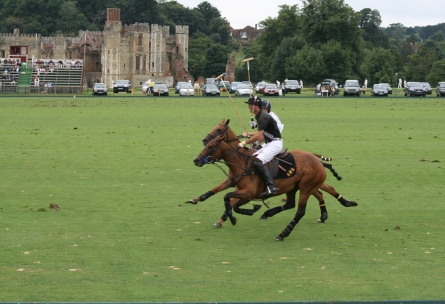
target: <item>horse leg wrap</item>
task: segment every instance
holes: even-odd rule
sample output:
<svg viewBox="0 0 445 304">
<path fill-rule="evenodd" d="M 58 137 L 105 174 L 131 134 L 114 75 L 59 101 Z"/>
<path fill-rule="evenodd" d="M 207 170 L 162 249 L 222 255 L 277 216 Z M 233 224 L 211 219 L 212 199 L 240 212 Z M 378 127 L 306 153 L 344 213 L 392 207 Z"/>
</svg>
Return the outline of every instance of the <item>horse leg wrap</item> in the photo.
<svg viewBox="0 0 445 304">
<path fill-rule="evenodd" d="M 252 210 L 240 208 L 234 208 L 234 211 L 237 213 L 245 215 L 249 215 L 250 216 L 254 214 L 256 210 Z"/>
<path fill-rule="evenodd" d="M 338 197 L 335 198 L 342 204 L 342 205 L 346 207 L 350 207 L 351 206 L 351 202 L 345 199 L 339 194 L 338 193 Z"/>
<path fill-rule="evenodd" d="M 208 198 L 214 195 L 215 194 L 211 191 L 209 191 L 203 194 L 199 197 L 200 201 L 204 201 Z"/>
<path fill-rule="evenodd" d="M 321 213 L 328 211 L 326 209 L 325 203 L 326 202 L 322 201 L 318 203 L 320 204 L 319 205 Z"/>
<path fill-rule="evenodd" d="M 283 231 L 280 235 L 280 236 L 284 238 L 285 237 L 289 236 L 292 231 L 294 228 L 296 224 L 296 223 L 295 219 L 291 221 L 288 225 Z"/>
</svg>

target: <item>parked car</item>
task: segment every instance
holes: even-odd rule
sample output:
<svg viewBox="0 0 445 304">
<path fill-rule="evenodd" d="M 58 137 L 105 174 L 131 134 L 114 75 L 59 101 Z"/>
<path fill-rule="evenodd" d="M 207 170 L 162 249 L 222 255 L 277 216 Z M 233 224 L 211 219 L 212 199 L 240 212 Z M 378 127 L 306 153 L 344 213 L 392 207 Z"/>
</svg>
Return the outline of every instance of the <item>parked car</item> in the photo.
<svg viewBox="0 0 445 304">
<path fill-rule="evenodd" d="M 107 95 L 107 88 L 105 84 L 103 83 L 95 83 L 94 87 L 93 88 L 93 95 Z"/>
<path fill-rule="evenodd" d="M 284 88 L 285 86 L 285 93 L 287 94 L 291 92 L 296 92 L 294 93 L 300 94 L 301 93 L 301 89 L 300 84 L 298 80 L 287 80 L 285 83 Z"/>
<path fill-rule="evenodd" d="M 240 83 L 237 87 L 235 91 L 235 95 L 238 96 L 248 95 L 249 97 L 252 93 L 252 89 L 248 87 L 250 86 L 248 84 Z"/>
<path fill-rule="evenodd" d="M 179 95 L 182 96 L 194 96 L 194 90 L 193 86 L 189 83 L 185 83 L 187 84 L 183 84 L 179 90 Z"/>
<path fill-rule="evenodd" d="M 113 89 L 113 93 L 124 92 L 131 93 L 132 86 L 129 80 L 117 80 L 115 84 L 114 82 Z"/>
<path fill-rule="evenodd" d="M 202 90 L 202 95 L 205 96 L 211 95 L 214 96 L 220 96 L 220 90 L 216 85 L 212 84 L 205 84 Z"/>
<path fill-rule="evenodd" d="M 425 89 L 426 94 L 432 94 L 432 89 L 429 83 L 427 82 L 420 82 L 420 83 Z"/>
<path fill-rule="evenodd" d="M 175 86 L 175 94 L 179 94 L 179 91 L 182 85 L 187 84 L 191 84 L 188 82 L 177 82 Z"/>
<path fill-rule="evenodd" d="M 344 92 L 343 94 L 344 96 L 353 95 L 360 96 L 361 90 L 360 91 L 360 86 L 358 80 L 346 80 L 344 88 Z"/>
<path fill-rule="evenodd" d="M 218 85 L 218 80 L 217 82 L 216 78 L 206 78 L 206 80 L 205 84 L 213 84 Z"/>
<path fill-rule="evenodd" d="M 260 91 L 262 88 L 263 90 L 266 84 L 266 82 L 262 81 L 260 82 L 258 82 L 255 87 L 255 91 L 256 93 L 260 93 Z"/>
<path fill-rule="evenodd" d="M 425 97 L 426 96 L 426 92 L 424 88 L 420 83 L 416 82 L 411 82 L 408 87 L 408 82 L 404 89 L 404 96 L 421 96 Z"/>
<path fill-rule="evenodd" d="M 371 96 L 388 96 L 388 91 L 385 85 L 381 84 L 374 84 L 372 89 L 371 92 Z"/>
<path fill-rule="evenodd" d="M 230 87 L 230 82 L 228 81 L 220 81 L 218 87 L 224 91 L 228 91 Z"/>
<path fill-rule="evenodd" d="M 232 82 L 230 85 L 229 92 L 233 94 L 234 92 L 235 94 L 236 87 L 242 82 Z"/>
<path fill-rule="evenodd" d="M 249 85 L 250 89 L 252 89 L 253 91 L 253 86 L 251 82 L 247 81 L 242 81 L 242 83 Z"/>
<path fill-rule="evenodd" d="M 390 84 L 388 83 L 378 83 L 381 85 L 385 86 L 386 90 L 387 88 L 388 94 L 392 94 L 392 89 Z"/>
<path fill-rule="evenodd" d="M 271 84 L 267 83 L 265 87 L 263 92 L 263 96 L 271 95 L 275 95 L 278 96 L 279 94 L 279 89 L 276 84 Z"/>
<path fill-rule="evenodd" d="M 150 85 L 150 82 L 148 81 L 144 83 L 141 88 L 142 93 L 145 93 L 143 94 L 147 93 L 148 89 Z"/>
<path fill-rule="evenodd" d="M 154 96 L 169 96 L 169 90 L 166 84 L 162 83 L 155 83 L 153 87 L 153 92 L 150 93 Z"/>
<path fill-rule="evenodd" d="M 445 82 L 438 82 L 437 86 L 436 87 L 436 96 L 439 97 L 445 96 Z"/>
<path fill-rule="evenodd" d="M 337 95 L 339 94 L 339 87 L 337 82 L 333 79 L 325 79 L 321 82 L 324 83 L 329 82 L 329 86 L 331 89 L 334 88 L 334 94 Z"/>
</svg>

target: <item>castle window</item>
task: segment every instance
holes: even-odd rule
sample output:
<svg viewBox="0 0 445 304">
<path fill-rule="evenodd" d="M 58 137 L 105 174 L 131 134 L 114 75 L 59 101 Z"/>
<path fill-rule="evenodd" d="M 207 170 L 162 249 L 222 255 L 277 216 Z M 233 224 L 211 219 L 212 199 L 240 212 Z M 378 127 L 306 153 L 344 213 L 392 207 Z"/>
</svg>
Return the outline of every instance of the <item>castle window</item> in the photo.
<svg viewBox="0 0 445 304">
<path fill-rule="evenodd" d="M 146 70 L 146 55 L 144 55 L 143 58 L 142 66 L 142 70 Z"/>
<path fill-rule="evenodd" d="M 140 57 L 141 57 L 140 55 L 136 55 L 136 70 L 140 70 L 140 66 L 141 62 Z"/>
<path fill-rule="evenodd" d="M 154 62 L 152 62 L 152 66 L 154 69 Z"/>
<path fill-rule="evenodd" d="M 107 54 L 110 54 L 110 50 L 107 50 Z"/>
<path fill-rule="evenodd" d="M 142 46 L 142 42 L 143 36 L 142 34 L 139 34 L 138 39 L 138 46 Z"/>
<path fill-rule="evenodd" d="M 126 64 L 124 62 L 123 68 L 125 69 L 126 68 Z"/>
</svg>

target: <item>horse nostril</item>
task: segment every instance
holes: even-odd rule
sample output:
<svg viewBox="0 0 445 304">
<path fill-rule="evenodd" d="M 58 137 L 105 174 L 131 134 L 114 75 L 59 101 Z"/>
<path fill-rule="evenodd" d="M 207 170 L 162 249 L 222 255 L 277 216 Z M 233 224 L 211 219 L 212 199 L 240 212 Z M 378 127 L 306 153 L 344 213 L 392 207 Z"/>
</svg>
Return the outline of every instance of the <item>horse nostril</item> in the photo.
<svg viewBox="0 0 445 304">
<path fill-rule="evenodd" d="M 206 146 L 208 142 L 207 140 L 203 139 L 202 141 L 204 146 Z"/>
<path fill-rule="evenodd" d="M 199 162 L 198 158 L 197 158 L 193 160 L 194 164 L 197 166 L 199 166 Z"/>
</svg>

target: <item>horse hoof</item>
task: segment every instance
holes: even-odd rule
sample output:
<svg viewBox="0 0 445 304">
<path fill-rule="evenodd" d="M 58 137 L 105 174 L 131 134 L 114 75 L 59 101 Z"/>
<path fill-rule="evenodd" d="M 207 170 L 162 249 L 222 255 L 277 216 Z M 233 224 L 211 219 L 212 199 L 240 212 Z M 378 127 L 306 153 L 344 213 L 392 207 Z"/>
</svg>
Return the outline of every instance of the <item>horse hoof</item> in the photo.
<svg viewBox="0 0 445 304">
<path fill-rule="evenodd" d="M 269 218 L 267 216 L 263 214 L 260 218 L 260 220 L 266 220 Z"/>
<path fill-rule="evenodd" d="M 280 235 L 276 237 L 275 240 L 278 241 L 283 241 L 284 240 L 282 236 Z"/>
<path fill-rule="evenodd" d="M 230 216 L 230 221 L 232 225 L 236 225 L 237 221 L 236 217 L 232 216 L 231 218 Z"/>
<path fill-rule="evenodd" d="M 320 218 L 319 217 L 318 223 L 324 223 L 328 218 L 328 216 L 326 212 L 325 212 L 323 213 L 322 214 Z"/>
<path fill-rule="evenodd" d="M 214 222 L 214 226 L 217 228 L 221 228 L 222 226 L 223 225 L 219 222 L 216 222 L 215 224 Z"/>
<path fill-rule="evenodd" d="M 253 207 L 254 211 L 258 211 L 262 206 L 257 204 L 254 204 Z"/>
<path fill-rule="evenodd" d="M 353 207 L 358 206 L 358 203 L 354 202 L 356 201 L 351 201 L 350 204 L 351 202 L 350 207 Z"/>
<path fill-rule="evenodd" d="M 195 199 L 190 199 L 190 200 L 185 202 L 185 203 L 196 204 L 199 202 Z"/>
<path fill-rule="evenodd" d="M 319 223 L 324 223 L 324 220 L 321 218 L 320 218 L 316 221 Z"/>
</svg>

